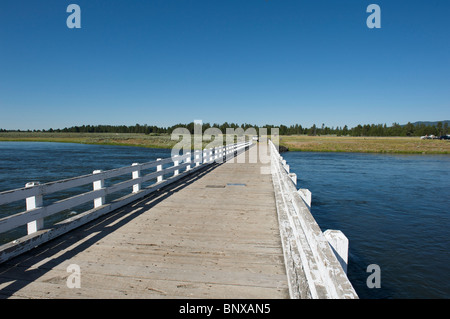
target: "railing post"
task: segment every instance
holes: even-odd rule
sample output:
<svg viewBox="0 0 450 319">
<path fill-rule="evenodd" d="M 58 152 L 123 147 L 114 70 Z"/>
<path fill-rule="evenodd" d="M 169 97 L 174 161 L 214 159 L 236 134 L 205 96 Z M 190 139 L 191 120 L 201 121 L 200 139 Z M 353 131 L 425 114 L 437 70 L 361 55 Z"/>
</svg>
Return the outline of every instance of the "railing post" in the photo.
<svg viewBox="0 0 450 319">
<path fill-rule="evenodd" d="M 99 179 L 101 180 L 94 181 L 93 184 L 93 188 L 94 192 L 96 190 L 103 189 L 104 187 L 104 179 Z M 105 204 L 105 197 L 103 196 L 94 199 L 94 208 L 100 207 L 101 206 Z M 98 174 L 102 172 L 102 170 L 95 170 L 94 169 L 93 174 Z"/>
<path fill-rule="evenodd" d="M 200 155 L 202 151 L 200 150 L 196 150 L 194 151 L 195 157 L 195 161 L 196 161 L 195 165 L 196 167 L 200 166 Z"/>
<path fill-rule="evenodd" d="M 188 152 L 185 154 L 190 156 L 188 157 L 187 157 L 185 161 L 187 162 L 185 163 L 191 163 L 191 152 Z M 191 165 L 189 165 L 186 167 L 186 171 L 189 171 L 191 169 Z"/>
<path fill-rule="evenodd" d="M 216 161 L 218 163 L 223 163 L 224 159 L 224 147 L 223 145 L 218 148 L 218 157 Z"/>
<path fill-rule="evenodd" d="M 289 178 L 290 178 L 295 185 L 297 185 L 297 175 L 294 173 L 288 173 Z"/>
<path fill-rule="evenodd" d="M 215 150 L 215 156 L 214 161 L 217 162 L 218 162 L 219 156 L 220 158 L 220 147 L 216 147 Z"/>
<path fill-rule="evenodd" d="M 162 174 L 158 176 L 157 175 L 157 180 L 158 184 L 160 182 L 162 182 L 163 178 Z M 162 171 L 162 165 L 157 165 L 157 172 Z M 157 158 L 157 161 L 161 161 L 162 160 L 161 158 Z"/>
<path fill-rule="evenodd" d="M 309 209 L 311 208 L 311 202 L 312 196 L 311 192 L 307 189 L 300 189 L 297 191 L 300 196 L 305 202 Z"/>
<path fill-rule="evenodd" d="M 226 149 L 225 150 L 226 154 L 225 159 L 227 161 L 231 160 L 232 156 L 231 155 L 232 146 L 230 145 L 226 145 Z"/>
<path fill-rule="evenodd" d="M 38 208 L 38 207 L 42 207 L 43 203 L 43 199 L 42 195 L 37 195 L 39 196 L 34 196 L 26 198 L 26 209 L 27 211 Z M 27 223 L 27 233 L 30 234 L 34 233 L 43 228 L 44 224 L 44 222 L 43 218 Z M 27 188 L 39 185 L 41 183 L 37 182 L 30 182 L 25 185 Z"/>
<path fill-rule="evenodd" d="M 179 164 L 179 159 L 178 161 L 179 156 L 178 155 L 174 157 L 174 162 L 173 160 L 174 166 L 175 167 L 177 167 Z M 178 169 L 174 171 L 174 175 L 172 176 L 177 176 L 179 174 L 179 170 Z"/>
<path fill-rule="evenodd" d="M 326 230 L 323 234 L 332 248 L 333 251 L 344 271 L 347 275 L 348 254 L 349 246 L 349 242 L 348 238 L 344 235 L 342 231 L 338 230 Z"/>
<path fill-rule="evenodd" d="M 132 179 L 137 179 L 141 177 L 141 173 L 139 168 L 138 170 L 132 172 Z M 141 189 L 141 183 L 138 183 L 133 185 L 133 191 L 131 192 L 135 193 L 139 192 Z M 133 163 L 132 166 L 137 166 L 140 164 L 138 163 Z"/>
</svg>

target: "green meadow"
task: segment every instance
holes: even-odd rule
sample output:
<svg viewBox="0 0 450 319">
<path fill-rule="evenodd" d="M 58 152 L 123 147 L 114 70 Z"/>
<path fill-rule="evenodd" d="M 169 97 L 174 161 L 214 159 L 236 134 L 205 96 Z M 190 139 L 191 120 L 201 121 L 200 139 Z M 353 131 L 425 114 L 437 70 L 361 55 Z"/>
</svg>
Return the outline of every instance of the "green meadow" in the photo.
<svg viewBox="0 0 450 319">
<path fill-rule="evenodd" d="M 363 137 L 333 136 L 327 135 L 319 136 L 297 135 L 283 135 L 279 137 L 280 146 L 286 147 L 291 151 L 337 152 L 389 153 L 418 154 L 450 154 L 450 141 L 446 140 L 422 140 L 418 137 Z M 0 132 L 0 141 L 56 142 L 69 143 L 95 144 L 100 145 L 114 145 L 133 146 L 153 148 L 171 148 L 177 144 L 180 140 L 172 140 L 170 134 L 153 134 L 123 133 L 84 133 L 40 132 Z M 211 141 L 203 141 L 204 148 Z"/>
</svg>

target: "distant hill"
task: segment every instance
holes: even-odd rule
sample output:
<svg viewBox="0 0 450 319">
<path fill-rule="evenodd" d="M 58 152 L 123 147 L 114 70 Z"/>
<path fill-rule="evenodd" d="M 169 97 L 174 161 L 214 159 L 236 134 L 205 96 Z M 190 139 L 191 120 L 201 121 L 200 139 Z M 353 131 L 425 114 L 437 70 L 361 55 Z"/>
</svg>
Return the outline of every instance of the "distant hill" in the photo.
<svg viewBox="0 0 450 319">
<path fill-rule="evenodd" d="M 446 122 L 450 127 L 450 120 L 445 120 L 443 121 L 419 121 L 411 123 L 414 125 L 414 126 L 424 124 L 426 126 L 436 126 L 438 122 L 442 122 L 442 124 L 443 126 Z M 406 125 L 407 124 L 403 124 L 402 127 Z"/>
</svg>

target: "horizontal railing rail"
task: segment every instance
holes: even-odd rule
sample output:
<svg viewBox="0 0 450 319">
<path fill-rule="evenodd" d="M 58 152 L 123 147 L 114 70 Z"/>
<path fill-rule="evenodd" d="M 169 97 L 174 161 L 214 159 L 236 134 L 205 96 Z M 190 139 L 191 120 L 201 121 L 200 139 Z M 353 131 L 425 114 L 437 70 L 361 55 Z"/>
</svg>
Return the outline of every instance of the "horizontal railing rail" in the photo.
<svg viewBox="0 0 450 319">
<path fill-rule="evenodd" d="M 297 190 L 297 175 L 289 172 L 289 166 L 279 153 L 273 143 L 269 139 L 271 158 L 271 168 L 281 235 L 291 298 L 335 299 L 348 298 L 359 298 L 352 286 L 340 261 L 341 257 L 336 255 L 337 248 L 333 248 L 310 212 L 311 202 L 310 192 L 305 189 Z M 333 231 L 331 236 L 335 236 Z"/>
<path fill-rule="evenodd" d="M 107 213 L 124 206 L 176 181 L 181 178 L 207 165 L 228 160 L 249 148 L 253 142 L 247 141 L 203 150 L 199 150 L 146 163 L 135 163 L 130 166 L 104 171 L 97 170 L 90 174 L 43 184 L 36 182 L 31 182 L 22 188 L 6 191 L 0 193 L 0 207 L 3 205 L 25 200 L 27 210 L 4 217 L 0 219 L 0 235 L 21 226 L 27 225 L 27 235 L 0 246 L 0 263 L 37 245 L 51 239 Z M 93 208 L 86 211 L 70 217 L 47 228 L 44 227 L 44 218 L 48 217 L 84 204 L 93 202 Z M 92 184 L 92 190 L 66 198 L 60 199 L 47 205 L 42 204 L 44 198 L 55 193 L 90 184 Z M 130 188 L 130 192 L 120 198 L 106 204 L 105 197 Z M 116 183 L 106 187 L 104 181 L 122 176 L 129 174 L 130 179 Z M 141 175 L 142 170 L 157 169 L 145 175 Z M 142 189 L 142 184 L 154 180 L 154 183 Z M 172 175 L 166 179 L 162 178 L 169 174 Z M 164 165 L 172 165 L 164 168 Z"/>
</svg>

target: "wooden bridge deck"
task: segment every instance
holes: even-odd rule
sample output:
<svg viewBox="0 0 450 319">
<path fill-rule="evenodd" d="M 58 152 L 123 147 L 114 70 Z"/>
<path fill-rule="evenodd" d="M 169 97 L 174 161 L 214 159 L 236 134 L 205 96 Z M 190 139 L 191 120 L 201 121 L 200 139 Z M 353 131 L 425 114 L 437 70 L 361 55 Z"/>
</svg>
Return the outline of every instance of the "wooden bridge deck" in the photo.
<svg viewBox="0 0 450 319">
<path fill-rule="evenodd" d="M 261 173 L 270 171 L 270 165 L 256 164 L 226 163 L 209 167 L 200 173 L 181 180 L 177 184 L 96 220 L 0 265 L 0 298 L 259 298 L 289 298 L 289 292 L 271 175 Z M 71 273 L 66 270 L 71 263 L 80 266 L 80 288 L 67 288 L 67 279 Z"/>
</svg>

